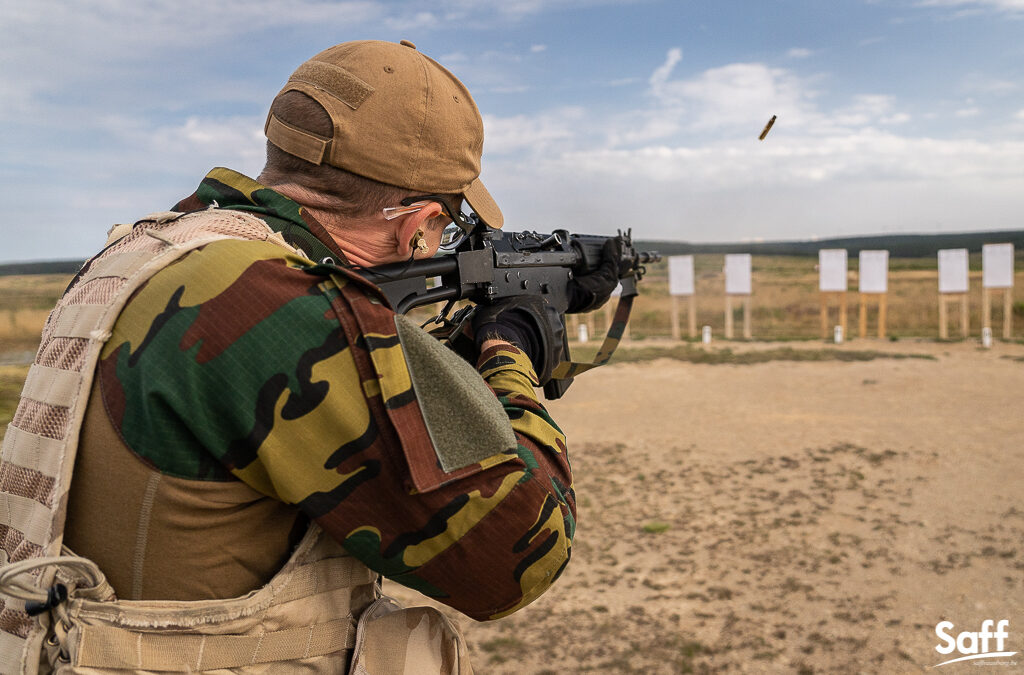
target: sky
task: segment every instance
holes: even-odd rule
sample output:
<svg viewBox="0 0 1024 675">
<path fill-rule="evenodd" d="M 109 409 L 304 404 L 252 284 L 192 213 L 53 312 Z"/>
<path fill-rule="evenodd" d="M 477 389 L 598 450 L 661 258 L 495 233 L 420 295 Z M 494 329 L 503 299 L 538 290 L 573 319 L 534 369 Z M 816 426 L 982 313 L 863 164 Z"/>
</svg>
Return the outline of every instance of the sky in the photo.
<svg viewBox="0 0 1024 675">
<path fill-rule="evenodd" d="M 502 208 L 508 229 L 610 234 L 629 227 L 637 238 L 702 242 L 751 241 L 897 233 L 930 233 L 1024 228 L 1024 0 L 667 0 L 341 1 L 309 0 L 0 0 L 0 262 L 88 257 L 102 246 L 108 227 L 165 209 L 192 192 L 209 169 L 222 165 L 256 177 L 264 160 L 263 124 L 270 101 L 297 65 L 327 46 L 354 39 L 410 40 L 461 78 L 473 94 L 486 124 L 482 178 Z M 772 114 L 778 119 L 764 142 L 757 137 Z"/>
</svg>

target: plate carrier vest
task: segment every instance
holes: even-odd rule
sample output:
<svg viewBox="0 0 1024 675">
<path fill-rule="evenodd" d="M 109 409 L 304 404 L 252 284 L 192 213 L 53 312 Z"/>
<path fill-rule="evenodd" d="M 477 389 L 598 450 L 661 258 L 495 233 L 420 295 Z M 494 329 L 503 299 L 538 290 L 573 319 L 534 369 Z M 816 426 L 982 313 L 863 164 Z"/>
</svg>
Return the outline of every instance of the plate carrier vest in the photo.
<svg viewBox="0 0 1024 675">
<path fill-rule="evenodd" d="M 349 673 L 359 675 L 402 673 L 472 673 L 464 640 L 450 620 L 433 607 L 403 608 L 380 593 L 380 578 L 313 524 L 283 568 L 264 586 L 236 599 L 193 601 L 119 601 L 95 564 L 62 546 L 67 501 L 79 436 L 99 354 L 130 295 L 153 275 L 196 248 L 227 238 L 272 242 L 301 256 L 261 219 L 243 212 L 213 209 L 185 214 L 171 212 L 155 213 L 132 225 L 112 228 L 107 248 L 85 265 L 48 318 L 0 457 L 0 672 L 27 675 L 54 672 L 64 674 L 191 672 L 222 673 Z"/>
</svg>

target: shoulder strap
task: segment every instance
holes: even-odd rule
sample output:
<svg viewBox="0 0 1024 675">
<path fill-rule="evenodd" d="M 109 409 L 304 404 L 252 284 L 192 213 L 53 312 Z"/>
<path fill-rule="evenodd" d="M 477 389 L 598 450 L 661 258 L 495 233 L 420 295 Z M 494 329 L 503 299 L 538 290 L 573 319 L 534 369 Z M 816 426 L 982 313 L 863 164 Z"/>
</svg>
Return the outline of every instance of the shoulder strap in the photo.
<svg viewBox="0 0 1024 675">
<path fill-rule="evenodd" d="M 214 241 L 230 238 L 271 241 L 292 250 L 272 233 L 264 221 L 252 215 L 232 211 L 212 210 L 192 214 L 158 213 L 141 220 L 85 266 L 49 316 L 36 359 L 29 372 L 19 404 L 0 449 L 0 530 L 6 533 L 0 540 L 0 564 L 59 555 L 63 538 L 66 499 L 70 486 L 79 436 L 99 354 L 129 296 L 149 278 L 189 252 Z M 32 674 L 37 670 L 44 631 L 43 616 L 33 620 L 14 599 L 0 597 L 0 672 Z M 38 574 L 34 586 L 44 591 L 53 584 L 54 570 L 50 568 Z"/>
</svg>

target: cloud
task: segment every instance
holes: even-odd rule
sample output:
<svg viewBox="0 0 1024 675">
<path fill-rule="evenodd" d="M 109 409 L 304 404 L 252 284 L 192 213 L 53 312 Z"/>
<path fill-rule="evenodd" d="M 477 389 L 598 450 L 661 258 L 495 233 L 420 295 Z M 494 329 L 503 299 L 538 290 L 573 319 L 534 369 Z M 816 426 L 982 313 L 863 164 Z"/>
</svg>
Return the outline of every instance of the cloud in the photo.
<svg viewBox="0 0 1024 675">
<path fill-rule="evenodd" d="M 570 119 L 556 110 L 489 123 L 487 131 L 498 133 L 500 152 L 491 153 L 489 135 L 484 159 L 490 185 L 496 185 L 508 221 L 527 228 L 540 226 L 530 219 L 539 211 L 561 226 L 584 222 L 589 231 L 608 232 L 635 221 L 637 203 L 648 216 L 643 223 L 646 238 L 686 238 L 705 241 L 755 236 L 770 238 L 808 236 L 826 226 L 830 234 L 894 231 L 964 230 L 980 222 L 993 229 L 1018 226 L 1012 215 L 1023 188 L 1024 142 L 1007 139 L 941 139 L 904 132 L 915 119 L 893 95 L 861 94 L 826 105 L 817 80 L 763 63 L 732 63 L 692 73 L 681 72 L 682 50 L 674 47 L 648 76 L 648 95 L 636 109 L 605 117 L 581 108 Z M 779 118 L 769 139 L 760 143 L 756 136 L 772 112 Z M 611 197 L 628 193 L 629 201 Z M 1024 109 L 1016 117 L 1024 122 Z"/>
<path fill-rule="evenodd" d="M 505 117 L 490 115 L 483 115 L 485 131 L 485 151 L 487 156 L 504 155 L 526 150 L 540 154 L 548 153 L 555 144 L 577 137 L 577 127 L 586 115 L 582 108 L 570 107 L 554 110 L 535 116 L 520 115 Z"/>
<path fill-rule="evenodd" d="M 971 93 L 1001 95 L 1011 94 L 1020 90 L 1021 85 L 1017 82 L 996 77 L 983 73 L 971 73 L 964 77 L 960 83 L 960 90 Z"/>
<path fill-rule="evenodd" d="M 678 119 L 680 126 L 695 132 L 735 133 L 742 129 L 749 131 L 756 125 L 758 131 L 772 114 L 787 118 L 792 122 L 803 123 L 810 109 L 809 102 L 816 95 L 809 83 L 787 70 L 770 67 L 763 63 L 735 63 L 709 69 L 685 79 L 671 79 L 672 71 L 682 58 L 680 49 L 669 50 L 665 62 L 654 71 L 650 78 L 650 92 L 669 117 Z"/>
<path fill-rule="evenodd" d="M 142 3 L 126 0 L 35 0 L 30 3 L 0 3 L 0 25 L 4 26 L 4 40 L 0 42 L 0 60 L 4 65 L 0 89 L 6 104 L 0 108 L 0 120 L 34 124 L 51 121 L 49 115 L 95 109 L 98 99 L 112 107 L 137 109 L 140 113 L 173 106 L 207 79 L 210 83 L 204 89 L 204 101 L 265 101 L 265 93 L 251 79 L 240 85 L 231 76 L 255 59 L 268 58 L 282 47 L 263 34 L 330 25 L 357 26 L 384 19 L 385 5 L 367 0 L 324 2 L 317 0 L 221 0 L 213 3 L 199 0 L 153 0 Z M 276 63 L 275 79 L 279 79 L 288 69 Z"/>
<path fill-rule="evenodd" d="M 497 17 L 507 21 L 517 21 L 546 12 L 570 10 L 583 10 L 588 8 L 618 4 L 641 2 L 643 0 L 505 0 L 501 2 L 483 3 L 478 0 L 442 0 L 434 4 L 445 14 L 446 21 L 470 22 L 474 25 L 494 21 Z"/>
<path fill-rule="evenodd" d="M 916 6 L 925 7 L 944 7 L 985 10 L 986 9 L 1013 14 L 1018 13 L 1024 13 L 1024 0 L 919 0 Z"/>
<path fill-rule="evenodd" d="M 651 91 L 656 97 L 662 97 L 665 95 L 664 88 L 675 67 L 682 59 L 682 49 L 677 47 L 670 49 L 667 53 L 664 63 L 654 70 L 649 79 Z"/>
<path fill-rule="evenodd" d="M 691 145 L 651 145 L 640 148 L 579 150 L 532 162 L 527 179 L 521 166 L 494 164 L 488 185 L 501 184 L 499 198 L 508 222 L 520 227 L 539 227 L 534 216 L 543 212 L 547 223 L 597 233 L 612 233 L 616 227 L 633 226 L 643 230 L 643 237 L 723 242 L 743 237 L 798 238 L 825 231 L 831 236 L 880 232 L 957 231 L 983 226 L 992 229 L 1019 227 L 1014 207 L 1024 186 L 1018 167 L 1024 163 L 1024 144 L 911 138 L 880 131 L 866 131 L 852 135 L 796 138 L 783 136 L 760 143 L 754 139 Z"/>
<path fill-rule="evenodd" d="M 387 27 L 398 32 L 435 28 L 443 24 L 441 20 L 435 13 L 425 11 L 406 14 L 400 14 L 396 16 L 388 17 L 384 22 Z"/>
<path fill-rule="evenodd" d="M 1024 142 L 992 144 L 969 140 L 939 140 L 927 138 L 910 138 L 880 131 L 865 130 L 851 135 L 820 137 L 789 137 L 772 143 L 741 140 L 713 143 L 701 146 L 679 146 L 655 145 L 633 150 L 602 149 L 567 153 L 555 161 L 563 171 L 571 167 L 575 175 L 593 174 L 636 179 L 666 184 L 685 183 L 689 188 L 710 190 L 759 185 L 794 187 L 849 181 L 866 182 L 881 180 L 915 182 L 927 180 L 948 184 L 960 181 L 982 182 L 1006 180 L 1024 160 Z"/>
<path fill-rule="evenodd" d="M 440 0 L 428 6 L 409 0 L 225 0 L 215 3 L 196 0 L 40 0 L 0 3 L 0 23 L 6 30 L 0 49 L 0 120 L 6 131 L 0 163 L 2 223 L 21 225 L 0 258 L 79 256 L 101 242 L 106 226 L 166 206 L 190 192 L 210 166 L 227 165 L 254 176 L 262 166 L 264 141 L 261 131 L 266 105 L 290 70 L 315 50 L 351 36 L 381 35 L 443 45 L 453 53 L 436 57 L 478 93 L 486 129 L 484 177 L 514 227 L 548 228 L 558 225 L 604 233 L 629 224 L 644 225 L 645 235 L 702 239 L 797 236 L 811 227 L 833 233 L 937 228 L 944 222 L 960 228 L 1016 226 L 1024 184 L 1024 116 L 1016 80 L 984 65 L 946 84 L 939 101 L 911 108 L 901 89 L 841 91 L 840 74 L 816 74 L 825 62 L 805 47 L 781 48 L 770 63 L 738 58 L 695 66 L 699 45 L 647 42 L 647 66 L 629 71 L 627 58 L 597 72 L 539 72 L 550 50 L 540 33 L 509 30 L 547 12 L 568 15 L 614 0 L 512 0 L 504 3 Z M 1022 1 L 926 0 L 920 5 L 945 14 L 967 9 L 1012 13 Z M 940 126 L 958 119 L 994 120 L 990 140 L 962 126 L 955 133 Z M 779 118 L 765 142 L 756 137 L 773 113 Z M 451 42 L 452 25 L 468 39 Z M 527 92 L 518 102 L 506 94 Z"/>
</svg>

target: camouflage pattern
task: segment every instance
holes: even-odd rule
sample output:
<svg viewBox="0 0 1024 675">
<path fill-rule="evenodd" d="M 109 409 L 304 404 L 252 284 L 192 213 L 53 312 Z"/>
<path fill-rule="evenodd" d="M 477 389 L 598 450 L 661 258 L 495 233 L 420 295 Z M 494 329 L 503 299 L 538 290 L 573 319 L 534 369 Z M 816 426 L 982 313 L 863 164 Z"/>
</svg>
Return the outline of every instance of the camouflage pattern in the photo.
<svg viewBox="0 0 1024 675">
<path fill-rule="evenodd" d="M 458 630 L 441 612 L 431 607 L 403 608 L 390 598 L 382 597 L 375 601 L 360 617 L 357 629 L 355 648 L 349 672 L 353 675 L 418 675 L 427 673 L 441 675 L 473 675 L 465 642 Z"/>
<path fill-rule="evenodd" d="M 178 219 L 181 214 L 155 214 L 140 221 L 125 237 L 88 262 L 47 319 L 34 363 L 29 370 L 15 416 L 8 428 L 0 455 L 0 499 L 7 507 L 0 512 L 0 563 L 5 573 L 0 596 L 0 672 L 32 675 L 36 672 L 47 626 L 67 627 L 65 604 L 59 603 L 48 613 L 28 617 L 24 600 L 47 600 L 59 566 L 66 573 L 72 560 L 52 557 L 61 553 L 68 494 L 85 407 L 101 349 L 108 337 L 124 301 L 156 271 L 167 267 L 193 249 L 224 237 L 239 237 L 256 241 L 277 240 L 263 220 L 235 211 L 205 211 L 194 217 Z M 79 559 L 71 566 L 86 577 L 85 586 L 95 587 L 102 575 L 87 561 Z M 73 590 L 77 584 L 66 575 L 60 580 Z M 177 236 L 176 243 L 166 236 L 172 229 Z M 102 404 L 94 409 L 105 416 Z"/>
<path fill-rule="evenodd" d="M 494 348 L 481 355 L 477 368 L 503 405 L 519 445 L 516 449 L 449 473 L 442 471 L 426 430 L 397 337 L 393 314 L 380 293 L 351 270 L 304 260 L 268 242 L 225 240 L 205 245 L 156 275 L 126 304 L 102 353 L 98 371 L 106 410 L 130 450 L 162 473 L 194 480 L 241 480 L 261 492 L 301 509 L 368 567 L 480 620 L 497 618 L 528 604 L 550 586 L 568 562 L 575 525 L 575 501 L 564 436 L 533 393 L 537 378 L 525 356 L 513 347 Z M 324 250 L 342 259 L 326 242 L 319 251 L 308 243 L 317 227 L 295 203 L 235 172 L 217 168 L 178 209 L 212 206 L 255 214 L 315 258 Z M 472 432 L 473 419 L 451 420 Z"/>
<path fill-rule="evenodd" d="M 177 203 L 172 210 L 178 212 L 190 212 L 214 206 L 253 214 L 261 218 L 274 230 L 281 233 L 289 244 L 303 252 L 308 259 L 319 262 L 346 263 L 345 256 L 336 246 L 330 236 L 320 223 L 295 202 L 243 175 L 225 168 L 216 168 L 210 171 L 193 194 Z"/>
</svg>

